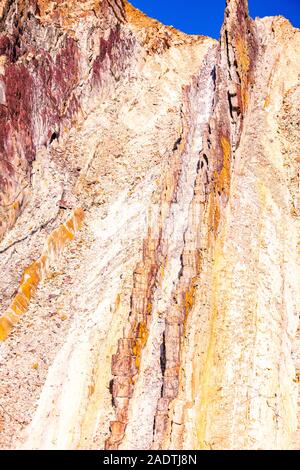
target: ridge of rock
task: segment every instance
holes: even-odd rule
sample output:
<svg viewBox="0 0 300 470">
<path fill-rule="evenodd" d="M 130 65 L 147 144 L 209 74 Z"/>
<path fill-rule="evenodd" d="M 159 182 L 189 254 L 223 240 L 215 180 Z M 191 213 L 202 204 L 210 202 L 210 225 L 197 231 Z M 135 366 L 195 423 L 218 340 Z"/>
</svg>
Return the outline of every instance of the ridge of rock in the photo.
<svg viewBox="0 0 300 470">
<path fill-rule="evenodd" d="M 282 17 L 249 18 L 247 0 L 227 0 L 220 41 L 197 35 L 190 36 L 151 19 L 124 0 L 43 1 L 0 0 L 0 340 L 0 440 L 2 449 L 278 449 L 300 448 L 297 424 L 300 356 L 299 341 L 299 227 L 300 147 L 299 115 L 300 93 L 300 32 Z"/>
</svg>

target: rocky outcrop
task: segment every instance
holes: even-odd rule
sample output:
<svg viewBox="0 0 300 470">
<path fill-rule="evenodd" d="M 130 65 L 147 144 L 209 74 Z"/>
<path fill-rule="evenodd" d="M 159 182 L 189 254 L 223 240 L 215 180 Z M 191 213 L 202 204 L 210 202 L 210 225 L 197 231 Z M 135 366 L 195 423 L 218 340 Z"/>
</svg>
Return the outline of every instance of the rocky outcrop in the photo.
<svg viewBox="0 0 300 470">
<path fill-rule="evenodd" d="M 251 20 L 246 0 L 227 0 L 220 42 L 201 36 L 189 36 L 152 20 L 123 0 L 64 2 L 0 1 L 0 236 L 1 302 L 0 325 L 0 428 L 2 448 L 61 449 L 280 449 L 299 447 L 297 431 L 297 389 L 299 378 L 299 343 L 297 333 L 299 314 L 299 164 L 300 32 L 282 17 Z"/>
</svg>

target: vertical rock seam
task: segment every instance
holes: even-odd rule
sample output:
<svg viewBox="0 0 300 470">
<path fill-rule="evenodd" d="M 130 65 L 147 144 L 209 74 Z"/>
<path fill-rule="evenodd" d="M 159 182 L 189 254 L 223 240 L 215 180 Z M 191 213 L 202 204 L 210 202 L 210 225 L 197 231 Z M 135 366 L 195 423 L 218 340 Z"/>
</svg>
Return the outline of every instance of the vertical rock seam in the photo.
<svg viewBox="0 0 300 470">
<path fill-rule="evenodd" d="M 84 0 L 79 2 L 2 0 L 0 6 L 0 263 L 1 278 L 0 309 L 0 448 L 15 449 L 299 449 L 298 407 L 299 353 L 300 140 L 299 125 L 300 83 L 300 32 L 282 17 L 249 18 L 247 0 L 227 0 L 219 42 L 203 36 L 189 36 L 144 15 L 125 0 Z"/>
</svg>

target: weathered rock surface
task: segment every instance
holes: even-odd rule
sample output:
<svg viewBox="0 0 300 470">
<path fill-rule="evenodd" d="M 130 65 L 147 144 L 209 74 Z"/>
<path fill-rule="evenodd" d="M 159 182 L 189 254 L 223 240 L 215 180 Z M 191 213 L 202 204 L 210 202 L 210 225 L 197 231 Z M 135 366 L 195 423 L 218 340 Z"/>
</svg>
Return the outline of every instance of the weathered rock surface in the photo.
<svg viewBox="0 0 300 470">
<path fill-rule="evenodd" d="M 0 266 L 1 277 L 0 350 L 0 444 L 2 448 L 68 449 L 298 449 L 297 410 L 300 357 L 299 321 L 300 167 L 300 32 L 281 16 L 252 20 L 248 15 L 247 0 L 227 0 L 220 42 L 201 36 L 189 36 L 148 18 L 124 0 L 41 1 L 1 0 L 0 5 Z"/>
</svg>

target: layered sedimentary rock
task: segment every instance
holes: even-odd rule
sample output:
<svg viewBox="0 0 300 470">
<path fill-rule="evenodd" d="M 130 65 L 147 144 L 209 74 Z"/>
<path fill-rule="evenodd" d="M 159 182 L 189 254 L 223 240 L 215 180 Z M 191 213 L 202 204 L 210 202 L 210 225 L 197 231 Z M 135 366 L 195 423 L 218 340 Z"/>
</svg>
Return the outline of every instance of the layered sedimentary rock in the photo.
<svg viewBox="0 0 300 470">
<path fill-rule="evenodd" d="M 299 448 L 297 413 L 299 370 L 299 198 L 300 144 L 299 117 L 300 89 L 300 32 L 282 17 L 251 20 L 245 0 L 227 0 L 220 41 L 200 36 L 188 36 L 147 17 L 123 0 L 41 1 L 0 1 L 0 270 L 1 274 L 0 351 L 0 443 L 2 448 L 57 449 L 274 449 Z"/>
</svg>

